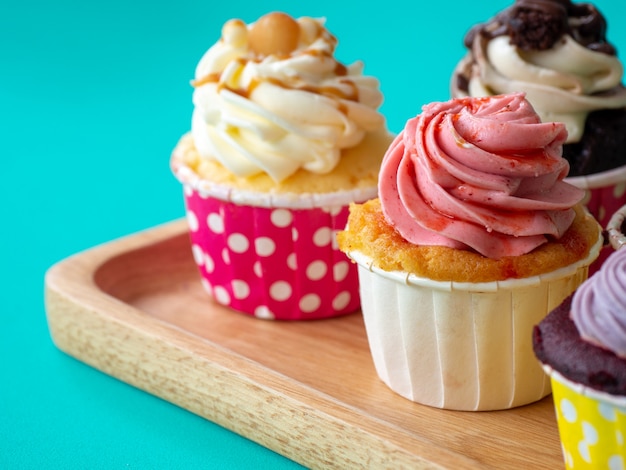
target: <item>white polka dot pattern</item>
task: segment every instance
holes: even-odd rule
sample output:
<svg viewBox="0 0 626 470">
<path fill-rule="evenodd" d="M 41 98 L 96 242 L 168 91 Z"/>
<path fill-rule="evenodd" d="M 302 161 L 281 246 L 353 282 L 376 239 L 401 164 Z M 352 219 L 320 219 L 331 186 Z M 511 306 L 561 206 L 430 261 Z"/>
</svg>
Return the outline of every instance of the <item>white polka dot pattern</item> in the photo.
<svg viewBox="0 0 626 470">
<path fill-rule="evenodd" d="M 201 266 L 204 265 L 205 260 L 204 253 L 199 245 L 193 244 L 192 247 L 192 253 L 195 261 L 197 265 Z"/>
<path fill-rule="evenodd" d="M 189 228 L 191 232 L 196 232 L 199 228 L 199 223 L 195 213 L 191 212 L 187 212 L 187 220 Z"/>
<path fill-rule="evenodd" d="M 215 213 L 210 213 L 207 218 L 207 223 L 208 227 L 212 232 L 216 234 L 220 234 L 224 232 L 224 227 L 223 220 L 219 214 Z"/>
<path fill-rule="evenodd" d="M 579 468 L 586 469 L 605 468 L 611 470 L 626 470 L 626 450 L 623 433 L 626 428 L 626 400 L 624 406 L 618 406 L 600 399 L 581 394 L 574 388 L 567 385 L 565 380 L 553 378 L 552 383 L 553 395 L 559 430 L 563 451 L 564 462 L 567 469 Z"/>
<path fill-rule="evenodd" d="M 194 191 L 185 191 L 193 257 L 202 275 L 205 288 L 217 302 L 261 319 L 298 320 L 326 318 L 354 312 L 359 309 L 358 280 L 356 268 L 336 246 L 335 233 L 344 228 L 348 214 L 348 207 L 334 207 L 326 209 L 273 209 L 235 205 L 212 197 L 202 197 Z"/>
<path fill-rule="evenodd" d="M 248 285 L 245 281 L 241 280 L 233 280 L 232 283 L 233 297 L 236 299 L 243 299 L 247 298 L 250 294 L 250 289 Z"/>
<path fill-rule="evenodd" d="M 271 238 L 267 237 L 260 237 L 255 240 L 255 248 L 256 252 L 259 256 L 268 257 L 272 255 L 275 252 L 276 248 L 275 244 Z"/>
</svg>

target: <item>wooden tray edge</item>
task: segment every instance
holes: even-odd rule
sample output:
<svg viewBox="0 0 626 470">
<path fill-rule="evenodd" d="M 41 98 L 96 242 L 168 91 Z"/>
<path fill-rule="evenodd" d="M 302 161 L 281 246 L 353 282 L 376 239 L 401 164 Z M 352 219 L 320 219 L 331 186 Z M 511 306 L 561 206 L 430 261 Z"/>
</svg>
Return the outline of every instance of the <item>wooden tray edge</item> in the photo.
<svg viewBox="0 0 626 470">
<path fill-rule="evenodd" d="M 45 301 L 48 324 L 53 341 L 60 350 L 111 376 L 170 402 L 231 430 L 310 468 L 344 467 L 353 468 L 479 468 L 477 462 L 449 450 L 403 436 L 403 431 L 356 415 L 352 410 L 328 396 L 316 392 L 315 401 L 311 402 L 311 390 L 301 384 L 214 344 L 168 325 L 102 292 L 93 281 L 93 274 L 102 263 L 114 256 L 179 234 L 186 229 L 185 220 L 180 220 L 103 245 L 63 260 L 50 268 L 45 277 Z"/>
</svg>

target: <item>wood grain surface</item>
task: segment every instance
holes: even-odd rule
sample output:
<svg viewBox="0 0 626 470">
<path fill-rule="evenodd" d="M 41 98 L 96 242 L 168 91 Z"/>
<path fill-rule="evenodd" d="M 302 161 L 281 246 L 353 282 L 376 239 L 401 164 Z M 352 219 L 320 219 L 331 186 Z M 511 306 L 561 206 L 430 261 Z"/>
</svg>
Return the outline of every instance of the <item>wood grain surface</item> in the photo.
<svg viewBox="0 0 626 470">
<path fill-rule="evenodd" d="M 460 412 L 435 409 L 410 402 L 391 391 L 378 378 L 373 367 L 360 312 L 333 320 L 293 323 L 258 320 L 217 305 L 204 292 L 192 258 L 184 220 L 179 220 L 82 252 L 53 266 L 46 275 L 46 305 L 49 327 L 55 344 L 63 351 L 108 374 L 202 416 L 310 468 L 451 468 L 455 469 L 516 468 L 563 468 L 562 456 L 551 397 L 531 405 L 510 410 L 491 412 Z"/>
</svg>

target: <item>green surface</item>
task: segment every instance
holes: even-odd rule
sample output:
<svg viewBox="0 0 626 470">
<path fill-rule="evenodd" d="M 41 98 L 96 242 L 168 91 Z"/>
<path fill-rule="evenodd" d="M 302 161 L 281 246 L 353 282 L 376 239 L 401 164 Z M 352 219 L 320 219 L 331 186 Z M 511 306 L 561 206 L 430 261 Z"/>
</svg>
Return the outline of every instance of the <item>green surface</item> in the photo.
<svg viewBox="0 0 626 470">
<path fill-rule="evenodd" d="M 469 26 L 490 16 L 509 2 L 392 2 L 375 9 L 356 1 L 319 0 L 301 8 L 297 2 L 195 1 L 159 2 L 110 0 L 106 2 L 12 2 L 1 0 L 0 5 L 0 201 L 2 247 L 0 301 L 0 468 L 113 468 L 295 468 L 299 465 L 212 423 L 88 367 L 56 349 L 48 334 L 42 293 L 45 270 L 73 253 L 183 216 L 181 189 L 168 169 L 169 155 L 179 136 L 188 129 L 192 107 L 189 80 L 202 53 L 219 37 L 222 23 L 236 16 L 249 23 L 268 11 L 283 10 L 295 16 L 326 16 L 329 29 L 339 38 L 338 57 L 345 62 L 363 59 L 366 73 L 379 77 L 386 100 L 382 109 L 395 133 L 427 102 L 448 99 L 449 73 L 463 53 L 462 38 Z M 621 0 L 596 2 L 611 21 L 608 38 L 626 53 L 626 8 Z"/>
</svg>

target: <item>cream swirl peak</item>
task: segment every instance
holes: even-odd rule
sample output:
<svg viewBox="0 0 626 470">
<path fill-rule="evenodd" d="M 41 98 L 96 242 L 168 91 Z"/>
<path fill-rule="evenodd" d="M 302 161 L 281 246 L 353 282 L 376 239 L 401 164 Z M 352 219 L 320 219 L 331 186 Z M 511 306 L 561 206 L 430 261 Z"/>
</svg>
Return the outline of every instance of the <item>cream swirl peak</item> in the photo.
<svg viewBox="0 0 626 470">
<path fill-rule="evenodd" d="M 408 121 L 403 131 L 397 136 L 384 157 L 379 178 L 379 195 L 386 220 L 408 241 L 417 245 L 437 245 L 460 249 L 472 249 L 487 257 L 495 259 L 525 254 L 548 241 L 548 237 L 560 238 L 572 223 L 576 212 L 571 208 L 584 197 L 583 191 L 561 180 L 568 174 L 569 163 L 560 156 L 567 131 L 562 123 L 542 123 L 523 93 L 481 98 L 463 98 L 424 106 L 420 115 Z"/>
<path fill-rule="evenodd" d="M 283 180 L 301 168 L 316 173 L 324 174 L 332 171 L 339 161 L 342 149 L 353 147 L 360 143 L 366 133 L 384 128 L 385 119 L 377 110 L 382 102 L 378 79 L 363 75 L 363 65 L 360 61 L 346 67 L 333 57 L 338 40 L 324 27 L 324 21 L 306 17 L 296 20 L 283 13 L 270 13 L 249 26 L 240 20 L 230 20 L 223 26 L 221 39 L 204 54 L 196 68 L 193 99 L 192 134 L 196 147 L 203 158 L 216 160 L 238 176 L 247 177 L 264 172 L 277 182 Z"/>
<path fill-rule="evenodd" d="M 590 343 L 613 352 L 620 357 L 626 359 L 626 249 L 620 249 L 611 254 L 603 264 L 601 269 L 580 286 L 573 296 L 570 314 L 582 338 Z"/>
<path fill-rule="evenodd" d="M 504 10 L 488 22 L 474 26 L 466 36 L 465 43 L 469 51 L 456 68 L 451 85 L 453 97 L 484 96 L 524 91 L 543 121 L 558 121 L 566 123 L 568 134 L 567 144 L 580 141 L 588 114 L 597 110 L 623 108 L 626 104 L 626 90 L 622 85 L 623 67 L 616 55 L 615 48 L 606 41 L 606 21 L 597 9 L 588 3 L 575 4 L 567 0 L 517 0 L 512 6 Z"/>
</svg>

